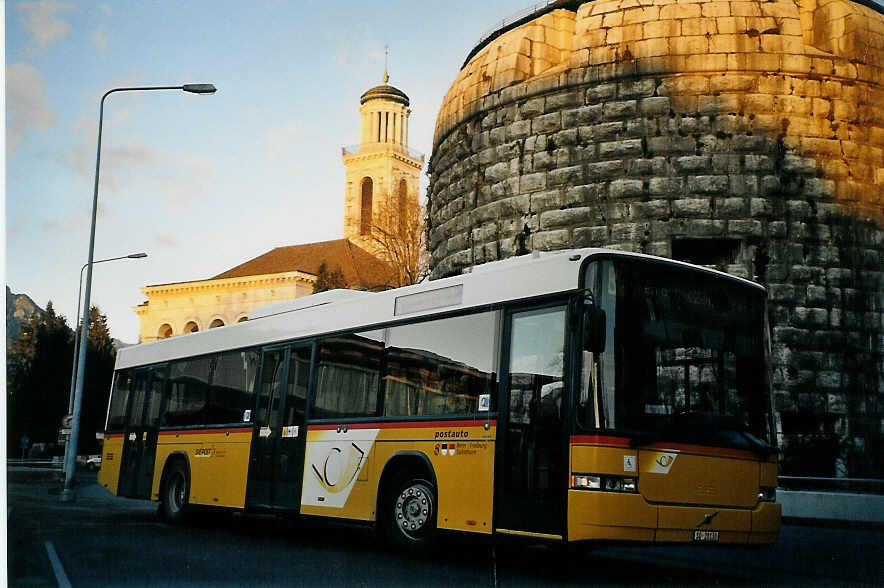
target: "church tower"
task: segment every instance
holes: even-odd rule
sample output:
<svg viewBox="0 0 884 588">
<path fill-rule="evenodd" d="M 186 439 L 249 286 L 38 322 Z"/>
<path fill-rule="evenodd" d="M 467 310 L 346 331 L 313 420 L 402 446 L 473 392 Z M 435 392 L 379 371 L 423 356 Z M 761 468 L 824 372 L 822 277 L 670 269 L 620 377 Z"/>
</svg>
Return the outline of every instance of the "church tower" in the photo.
<svg viewBox="0 0 884 588">
<path fill-rule="evenodd" d="M 417 205 L 419 193 L 419 176 L 424 164 L 424 155 L 408 148 L 409 98 L 404 92 L 388 84 L 389 78 L 385 64 L 383 84 L 367 90 L 360 98 L 361 131 L 359 145 L 343 148 L 342 157 L 346 172 L 344 237 L 370 252 L 377 253 L 377 247 L 372 244 L 371 236 L 378 223 L 401 217 L 410 205 Z"/>
</svg>

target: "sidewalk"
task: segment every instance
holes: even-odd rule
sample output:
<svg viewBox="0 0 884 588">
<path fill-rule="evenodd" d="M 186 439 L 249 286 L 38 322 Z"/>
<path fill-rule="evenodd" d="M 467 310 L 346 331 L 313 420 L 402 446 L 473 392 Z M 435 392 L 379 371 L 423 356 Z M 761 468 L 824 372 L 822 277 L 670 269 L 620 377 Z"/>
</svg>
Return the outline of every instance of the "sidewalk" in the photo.
<svg viewBox="0 0 884 588">
<path fill-rule="evenodd" d="M 853 523 L 862 523 L 878 525 L 884 524 L 884 495 L 833 491 L 806 491 L 784 490 L 777 489 L 777 500 L 782 506 L 782 514 L 783 518 L 801 519 Z"/>
<path fill-rule="evenodd" d="M 7 467 L 7 483 L 45 483 L 56 482 L 60 483 L 64 481 L 64 473 L 62 469 L 58 468 L 15 466 L 11 467 Z"/>
</svg>

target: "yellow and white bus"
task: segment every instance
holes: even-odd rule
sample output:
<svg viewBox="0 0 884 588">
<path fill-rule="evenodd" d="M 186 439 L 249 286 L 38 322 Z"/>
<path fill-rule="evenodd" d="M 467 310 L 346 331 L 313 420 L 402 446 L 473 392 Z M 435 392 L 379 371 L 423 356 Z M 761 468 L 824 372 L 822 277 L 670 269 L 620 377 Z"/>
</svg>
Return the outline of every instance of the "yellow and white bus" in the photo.
<svg viewBox="0 0 884 588">
<path fill-rule="evenodd" d="M 769 544 L 777 540 L 781 510 L 775 499 L 777 466 L 772 425 L 765 290 L 754 282 L 672 260 L 600 249 L 583 249 L 509 259 L 476 267 L 471 273 L 379 293 L 336 290 L 258 309 L 243 323 L 119 350 L 107 419 L 100 483 L 115 495 L 160 501 L 160 513 L 171 522 L 183 519 L 189 504 L 292 513 L 374 523 L 403 548 L 423 549 L 437 529 L 524 536 L 561 542 L 598 541 Z"/>
</svg>

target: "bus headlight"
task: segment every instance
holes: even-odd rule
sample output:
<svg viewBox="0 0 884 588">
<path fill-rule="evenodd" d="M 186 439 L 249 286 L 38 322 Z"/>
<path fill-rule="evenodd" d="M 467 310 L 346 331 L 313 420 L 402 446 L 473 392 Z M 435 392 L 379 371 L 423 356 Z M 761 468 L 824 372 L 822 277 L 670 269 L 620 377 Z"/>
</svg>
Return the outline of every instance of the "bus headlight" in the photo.
<svg viewBox="0 0 884 588">
<path fill-rule="evenodd" d="M 571 487 L 575 489 L 593 489 L 597 490 L 601 488 L 601 478 L 597 476 L 583 474 L 571 475 Z"/>
<path fill-rule="evenodd" d="M 571 488 L 582 490 L 598 490 L 610 492 L 637 493 L 637 488 L 636 478 L 631 477 L 627 477 L 612 475 L 586 474 L 572 474 L 571 479 Z"/>
<path fill-rule="evenodd" d="M 759 487 L 758 498 L 759 502 L 776 502 L 776 487 L 768 487 L 762 486 Z"/>
</svg>

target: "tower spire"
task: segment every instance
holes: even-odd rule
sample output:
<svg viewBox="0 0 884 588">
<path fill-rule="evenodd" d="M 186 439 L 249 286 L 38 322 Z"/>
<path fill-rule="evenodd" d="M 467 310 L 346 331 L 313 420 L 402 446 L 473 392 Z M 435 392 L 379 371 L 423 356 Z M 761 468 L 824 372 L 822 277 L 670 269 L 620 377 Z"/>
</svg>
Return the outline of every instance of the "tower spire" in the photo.
<svg viewBox="0 0 884 588">
<path fill-rule="evenodd" d="M 388 69 L 388 61 L 389 45 L 385 44 L 385 63 L 384 67 L 383 84 L 387 84 L 389 80 Z"/>
</svg>

